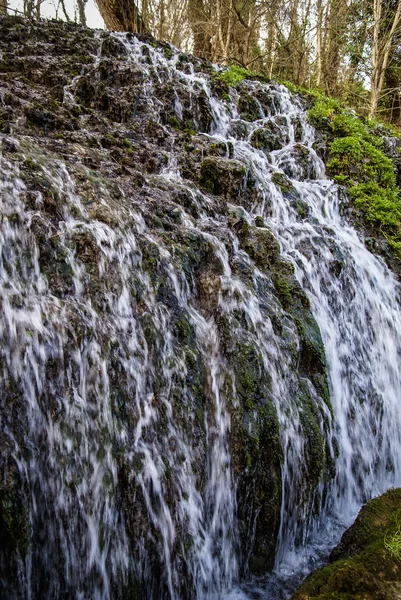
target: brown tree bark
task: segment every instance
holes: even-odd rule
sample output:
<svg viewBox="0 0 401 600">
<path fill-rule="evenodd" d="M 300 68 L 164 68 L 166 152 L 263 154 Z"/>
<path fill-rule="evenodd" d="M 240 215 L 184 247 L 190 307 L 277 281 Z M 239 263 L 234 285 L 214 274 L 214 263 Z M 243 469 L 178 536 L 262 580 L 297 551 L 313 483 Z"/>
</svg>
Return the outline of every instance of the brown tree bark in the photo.
<svg viewBox="0 0 401 600">
<path fill-rule="evenodd" d="M 7 14 L 7 0 L 0 0 L 0 14 Z"/>
<path fill-rule="evenodd" d="M 79 21 L 80 24 L 86 26 L 86 20 L 85 7 L 87 0 L 77 0 L 78 11 Z"/>
<path fill-rule="evenodd" d="M 317 0 L 317 13 L 316 36 L 316 83 L 318 87 L 321 85 L 322 77 L 322 38 L 323 16 L 323 7 L 322 0 Z"/>
<path fill-rule="evenodd" d="M 372 49 L 372 62 L 371 93 L 369 118 L 373 119 L 376 115 L 381 92 L 382 91 L 389 59 L 395 34 L 400 27 L 401 19 L 401 0 L 399 0 L 390 29 L 381 36 L 382 15 L 383 5 L 382 0 L 374 0 L 374 25 Z"/>
<path fill-rule="evenodd" d="M 146 33 L 146 29 L 141 15 L 136 4 L 131 0 L 97 0 L 97 4 L 101 15 L 106 25 L 107 29 L 114 31 L 125 31 L 142 33 Z"/>
<path fill-rule="evenodd" d="M 338 92 L 338 82 L 342 58 L 342 52 L 344 45 L 344 40 L 347 29 L 348 8 L 347 4 L 347 0 L 331 0 L 329 6 L 329 10 L 326 23 L 325 48 L 322 55 L 323 69 L 323 80 L 326 90 L 329 95 L 336 95 Z"/>
<path fill-rule="evenodd" d="M 212 54 L 211 42 L 211 38 L 209 29 L 210 25 L 210 14 L 205 4 L 204 0 L 189 0 L 188 9 L 188 16 L 194 39 L 194 43 L 193 54 L 202 58 L 210 59 Z"/>
</svg>

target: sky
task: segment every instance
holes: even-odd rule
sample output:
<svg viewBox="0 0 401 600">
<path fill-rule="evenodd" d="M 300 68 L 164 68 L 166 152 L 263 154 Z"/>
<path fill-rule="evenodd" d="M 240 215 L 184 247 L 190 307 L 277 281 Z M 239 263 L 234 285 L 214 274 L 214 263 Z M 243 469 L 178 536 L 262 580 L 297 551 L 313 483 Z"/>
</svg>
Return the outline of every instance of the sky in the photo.
<svg viewBox="0 0 401 600">
<path fill-rule="evenodd" d="M 97 7 L 95 0 L 87 0 L 86 9 L 87 25 L 90 27 L 104 29 L 104 22 Z M 44 0 L 41 9 L 41 16 L 48 18 L 56 18 L 57 8 L 59 4 L 59 0 Z M 9 13 L 12 14 L 15 9 L 23 13 L 23 0 L 8 0 Z M 71 19 L 74 20 L 74 12 L 77 12 L 75 0 L 65 0 L 66 9 Z M 58 12 L 58 18 L 65 20 L 65 19 L 60 6 Z"/>
</svg>

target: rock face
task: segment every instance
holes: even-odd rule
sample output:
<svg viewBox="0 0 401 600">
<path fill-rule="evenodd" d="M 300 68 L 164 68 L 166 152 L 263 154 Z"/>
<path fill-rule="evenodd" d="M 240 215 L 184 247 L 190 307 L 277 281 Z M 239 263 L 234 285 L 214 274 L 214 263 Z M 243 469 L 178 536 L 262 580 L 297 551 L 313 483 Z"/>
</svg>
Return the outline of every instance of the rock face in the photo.
<svg viewBox="0 0 401 600">
<path fill-rule="evenodd" d="M 9 215 L 23 236 L 20 269 L 34 269 L 9 300 L 14 306 L 26 307 L 28 288 L 39 272 L 34 295 L 41 313 L 46 315 L 45 330 L 31 333 L 41 349 L 39 391 L 34 393 L 36 432 L 32 432 L 21 372 L 12 375 L 2 401 L 7 425 L 18 439 L 25 462 L 32 460 L 32 450 L 22 440 L 33 435 L 36 449 L 33 471 L 44 480 L 35 484 L 33 473 L 20 483 L 11 441 L 4 439 L 1 479 L 10 482 L 1 488 L 2 522 L 10 555 L 2 561 L 4 588 L 10 594 L 21 586 L 5 575 L 12 562 L 19 565 L 27 551 L 34 561 L 31 586 L 35 595 L 48 594 L 57 584 L 67 595 L 76 589 L 92 590 L 99 572 L 108 579 L 116 597 L 136 597 L 130 579 L 137 582 L 145 597 L 175 593 L 190 598 L 201 589 L 217 589 L 240 572 L 265 573 L 273 564 L 280 522 L 283 454 L 273 385 L 264 363 L 274 359 L 260 346 L 255 328 L 266 327 L 286 362 L 277 368 L 289 372 L 305 435 L 305 472 L 300 483 L 299 500 L 305 504 L 333 463 L 323 437 L 319 403 L 329 403 L 324 348 L 306 296 L 294 279 L 292 265 L 283 259 L 273 233 L 253 221 L 237 204 L 253 204 L 256 189 L 228 146 L 210 135 L 213 108 L 200 78 L 181 75 L 181 70 L 210 72 L 211 65 L 175 54 L 176 72 L 166 63 L 154 64 L 153 48 L 129 35 L 114 36 L 60 23 L 31 24 L 11 18 L 1 20 L 2 70 L 2 152 L 5 192 L 15 196 Z M 89 550 L 84 521 L 92 511 L 90 498 L 81 499 L 80 486 L 86 485 L 98 468 L 100 492 L 90 491 L 100 505 L 98 519 L 106 519 L 109 502 L 124 525 L 114 523 L 128 548 L 117 546 L 101 569 L 97 549 L 88 582 L 84 582 L 85 569 L 69 578 L 60 564 L 72 550 L 82 561 Z M 65 394 L 82 398 L 89 415 L 68 415 Z M 59 468 L 64 506 L 58 503 L 50 471 Z M 261 299 L 260 314 L 253 314 L 246 305 L 253 298 Z M 174 53 L 168 46 L 159 46 L 160 62 Z M 30 494 L 37 494 L 37 513 L 30 511 Z M 62 444 L 71 444 L 70 458 L 62 458 Z M 35 350 L 19 348 L 17 362 Z M 105 530 L 103 543 L 111 543 L 112 532 Z M 88 456 L 80 455 L 83 443 L 88 444 Z M 44 455 L 55 452 L 51 467 Z M 109 404 L 106 409 L 99 406 L 99 397 Z M 210 572 L 202 551 L 216 572 Z M 66 521 L 76 519 L 73 532 Z M 173 175 L 178 165 L 183 178 Z M 16 190 L 8 187 L 14 176 Z M 80 530 L 84 541 L 74 539 Z"/>
<path fill-rule="evenodd" d="M 356 600 L 360 598 L 367 600 L 398 600 L 401 596 L 401 568 L 400 555 L 394 555 L 391 551 L 393 541 L 397 544 L 399 553 L 401 540 L 400 525 L 401 489 L 396 489 L 388 492 L 364 506 L 352 527 L 345 532 L 339 545 L 332 551 L 328 565 L 312 574 L 292 597 L 292 600 Z"/>
<path fill-rule="evenodd" d="M 67 23 L 29 23 L 16 18 L 0 18 L 0 120 L 1 262 L 0 375 L 1 387 L 0 530 L 4 549 L 0 558 L 0 595 L 10 598 L 203 598 L 218 597 L 242 576 L 263 574 L 315 531 L 320 516 L 333 508 L 342 435 L 354 450 L 350 465 L 343 461 L 336 484 L 344 492 L 346 473 L 362 497 L 366 493 L 360 481 L 399 475 L 397 444 L 391 452 L 387 439 L 398 436 L 398 413 L 383 408 L 382 389 L 397 399 L 398 380 L 391 370 L 399 350 L 395 334 L 400 322 L 393 279 L 347 230 L 341 239 L 325 220 L 338 200 L 336 187 L 324 180 L 324 167 L 313 149 L 313 134 L 300 101 L 283 87 L 246 80 L 230 91 L 213 65 L 181 54 L 171 46 L 131 35 L 96 32 Z M 325 349 L 315 313 L 325 327 L 333 371 L 330 380 Z M 376 331 L 382 332 L 387 344 L 379 360 L 374 353 Z M 334 408 L 330 381 L 345 382 Z M 361 431 L 373 440 L 364 464 L 366 445 Z M 371 318 L 360 326 L 360 304 Z M 293 229 L 294 246 L 290 245 L 289 223 Z M 382 316 L 383 297 L 389 312 Z M 223 88 L 223 99 L 212 92 Z"/>
</svg>

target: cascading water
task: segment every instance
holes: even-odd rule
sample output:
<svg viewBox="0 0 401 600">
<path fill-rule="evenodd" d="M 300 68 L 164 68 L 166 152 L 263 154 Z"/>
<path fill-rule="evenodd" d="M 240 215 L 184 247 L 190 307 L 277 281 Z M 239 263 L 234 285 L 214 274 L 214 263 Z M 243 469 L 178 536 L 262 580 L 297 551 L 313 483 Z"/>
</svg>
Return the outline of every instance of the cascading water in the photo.
<svg viewBox="0 0 401 600">
<path fill-rule="evenodd" d="M 98 82 L 106 78 L 102 58 L 104 44 L 119 46 L 122 60 L 140 79 L 140 91 L 128 108 L 131 113 L 151 114 L 162 136 L 169 136 L 159 89 L 171 90 L 170 107 L 180 122 L 188 111 L 204 142 L 223 149 L 216 162 L 230 180 L 227 189 L 204 191 L 190 181 L 181 144 L 171 137 L 157 175 L 144 175 L 139 198 L 85 166 L 78 167 L 15 131 L 1 136 L 0 175 L 1 206 L 0 329 L 2 470 L 13 483 L 0 487 L 3 519 L 12 533 L 18 527 L 24 541 L 16 543 L 11 532 L 2 561 L 1 588 L 8 598 L 85 598 L 160 597 L 168 599 L 288 598 L 296 582 L 322 558 L 367 499 L 401 483 L 400 341 L 401 319 L 397 281 L 380 260 L 368 252 L 359 236 L 342 216 L 338 186 L 325 178 L 324 166 L 314 149 L 315 135 L 300 101 L 281 86 L 247 82 L 246 95 L 260 114 L 252 123 L 239 113 L 239 94 L 232 89 L 229 102 L 215 95 L 210 79 L 174 50 L 168 55 L 131 36 L 108 35 L 93 38 L 93 57 L 84 74 Z M 254 554 L 260 552 L 266 565 L 276 546 L 274 576 L 236 588 L 241 573 L 258 572 Z M 65 86 L 64 103 L 77 108 L 85 81 L 82 73 Z M 240 189 L 232 192 L 229 168 L 240 177 Z M 80 116 L 83 132 L 89 131 L 92 115 Z M 305 359 L 308 344 L 314 346 L 316 364 Z M 319 354 L 318 323 L 326 352 Z M 119 66 L 114 76 L 117 82 L 127 76 Z M 33 176 L 23 172 L 34 158 Z M 276 280 L 268 260 L 282 273 Z M 86 156 L 78 143 L 73 152 Z M 8 566 L 14 576 L 3 575 Z"/>
<path fill-rule="evenodd" d="M 324 166 L 313 149 L 315 139 L 314 130 L 308 123 L 300 105 L 285 89 L 280 88 L 280 110 L 267 120 L 281 121 L 282 136 L 288 139 L 288 145 L 270 154 L 270 161 L 246 142 L 236 142 L 235 153 L 252 171 L 260 187 L 262 198 L 260 205 L 254 207 L 255 212 L 264 215 L 269 226 L 280 241 L 283 252 L 295 265 L 297 278 L 310 299 L 313 313 L 322 332 L 329 370 L 331 397 L 334 411 L 333 440 L 338 447 L 337 474 L 330 491 L 326 510 L 342 524 L 350 523 L 363 503 L 389 487 L 399 484 L 401 473 L 399 446 L 401 442 L 399 396 L 401 385 L 399 362 L 401 349 L 397 334 L 400 324 L 399 286 L 390 272 L 367 249 L 355 231 L 342 217 L 338 187 L 325 178 Z M 284 517 L 282 521 L 276 566 L 279 570 L 289 559 L 296 562 L 302 554 L 294 549 L 295 534 Z M 298 207 L 286 201 L 280 189 L 271 182 L 276 169 L 283 170 L 291 179 L 295 195 L 308 212 L 300 217 Z M 308 154 L 307 172 L 303 173 L 293 156 L 294 148 L 300 142 Z M 302 133 L 296 139 L 293 122 L 302 118 Z"/>
</svg>

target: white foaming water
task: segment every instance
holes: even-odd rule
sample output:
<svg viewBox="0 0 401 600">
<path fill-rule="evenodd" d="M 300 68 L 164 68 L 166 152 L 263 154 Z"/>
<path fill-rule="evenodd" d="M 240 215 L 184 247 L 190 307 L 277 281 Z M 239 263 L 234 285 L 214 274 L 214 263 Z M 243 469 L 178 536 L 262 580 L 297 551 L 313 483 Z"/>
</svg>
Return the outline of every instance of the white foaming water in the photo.
<svg viewBox="0 0 401 600">
<path fill-rule="evenodd" d="M 300 102 L 283 87 L 248 83 L 248 94 L 268 90 L 272 103 L 266 108 L 259 102 L 261 118 L 254 123 L 242 122 L 236 107 L 236 93 L 231 104 L 214 97 L 207 76 L 176 70 L 178 52 L 169 60 L 155 49 L 133 38 L 115 35 L 127 48 L 127 60 L 140 65 L 144 75 L 144 92 L 153 118 L 161 120 L 162 103 L 155 97 L 154 79 L 178 83 L 173 103 L 179 120 L 183 113 L 182 88 L 192 99 L 201 90 L 206 96 L 213 122 L 209 134 L 233 147 L 234 157 L 245 165 L 257 193 L 252 207 L 241 211 L 250 224 L 258 214 L 280 242 L 283 255 L 293 263 L 297 279 L 308 296 L 325 345 L 333 412 L 309 385 L 330 456 L 336 456 L 336 476 L 331 483 L 320 482 L 313 493 L 304 490 L 306 439 L 302 429 L 300 409 L 293 392 L 296 381 L 287 347 L 267 316 L 257 285 L 271 285 L 239 246 L 235 233 L 218 237 L 219 221 L 209 208 L 211 200 L 188 184 L 187 190 L 199 205 L 199 220 L 181 211 L 182 230 L 208 243 L 219 269 L 204 278 L 220 314 L 257 349 L 278 417 L 282 455 L 282 506 L 274 576 L 237 587 L 240 567 L 237 504 L 230 444 L 230 414 L 238 405 L 238 374 L 223 354 L 215 316 L 201 310 L 189 276 L 178 268 L 169 245 L 148 230 L 139 205 L 115 205 L 104 188 L 99 201 L 113 212 L 115 227 L 89 217 L 65 165 L 51 160 L 42 171 L 64 201 L 56 222 L 41 211 L 44 199 L 38 193 L 36 210 L 24 205 L 25 186 L 16 167 L 1 156 L 1 306 L 0 329 L 3 401 L 1 427 L 26 492 L 29 528 L 35 535 L 26 559 L 20 559 L 16 597 L 37 598 L 45 590 L 51 597 L 121 598 L 133 571 L 146 596 L 182 600 L 190 595 L 198 600 L 285 599 L 292 593 L 287 579 L 299 580 L 319 562 L 366 500 L 401 482 L 400 340 L 401 318 L 398 283 L 381 261 L 368 252 L 357 233 L 341 218 L 337 186 L 325 178 L 324 166 L 313 148 L 315 134 Z M 282 146 L 267 154 L 251 146 L 252 133 L 268 124 L 279 130 Z M 39 258 L 50 246 L 67 281 L 60 285 Z M 163 179 L 185 186 L 173 144 Z M 253 270 L 251 286 L 234 274 L 230 266 L 230 252 Z M 187 324 L 192 347 L 176 345 L 177 317 Z M 21 436 L 16 415 L 9 410 L 15 399 L 10 390 L 21 400 L 26 439 Z M 192 379 L 197 359 L 204 374 L 201 408 Z M 273 175 L 285 172 L 294 186 L 290 195 L 284 194 Z M 164 284 L 154 280 L 146 262 L 154 251 Z M 299 342 L 294 326 L 288 321 L 284 335 L 296 346 Z M 77 77 L 66 89 L 66 102 L 73 103 Z M 233 123 L 243 123 L 247 136 L 233 136 Z M 278 311 L 277 302 L 270 296 L 268 301 Z M 38 244 L 45 231 L 46 243 Z"/>
</svg>

